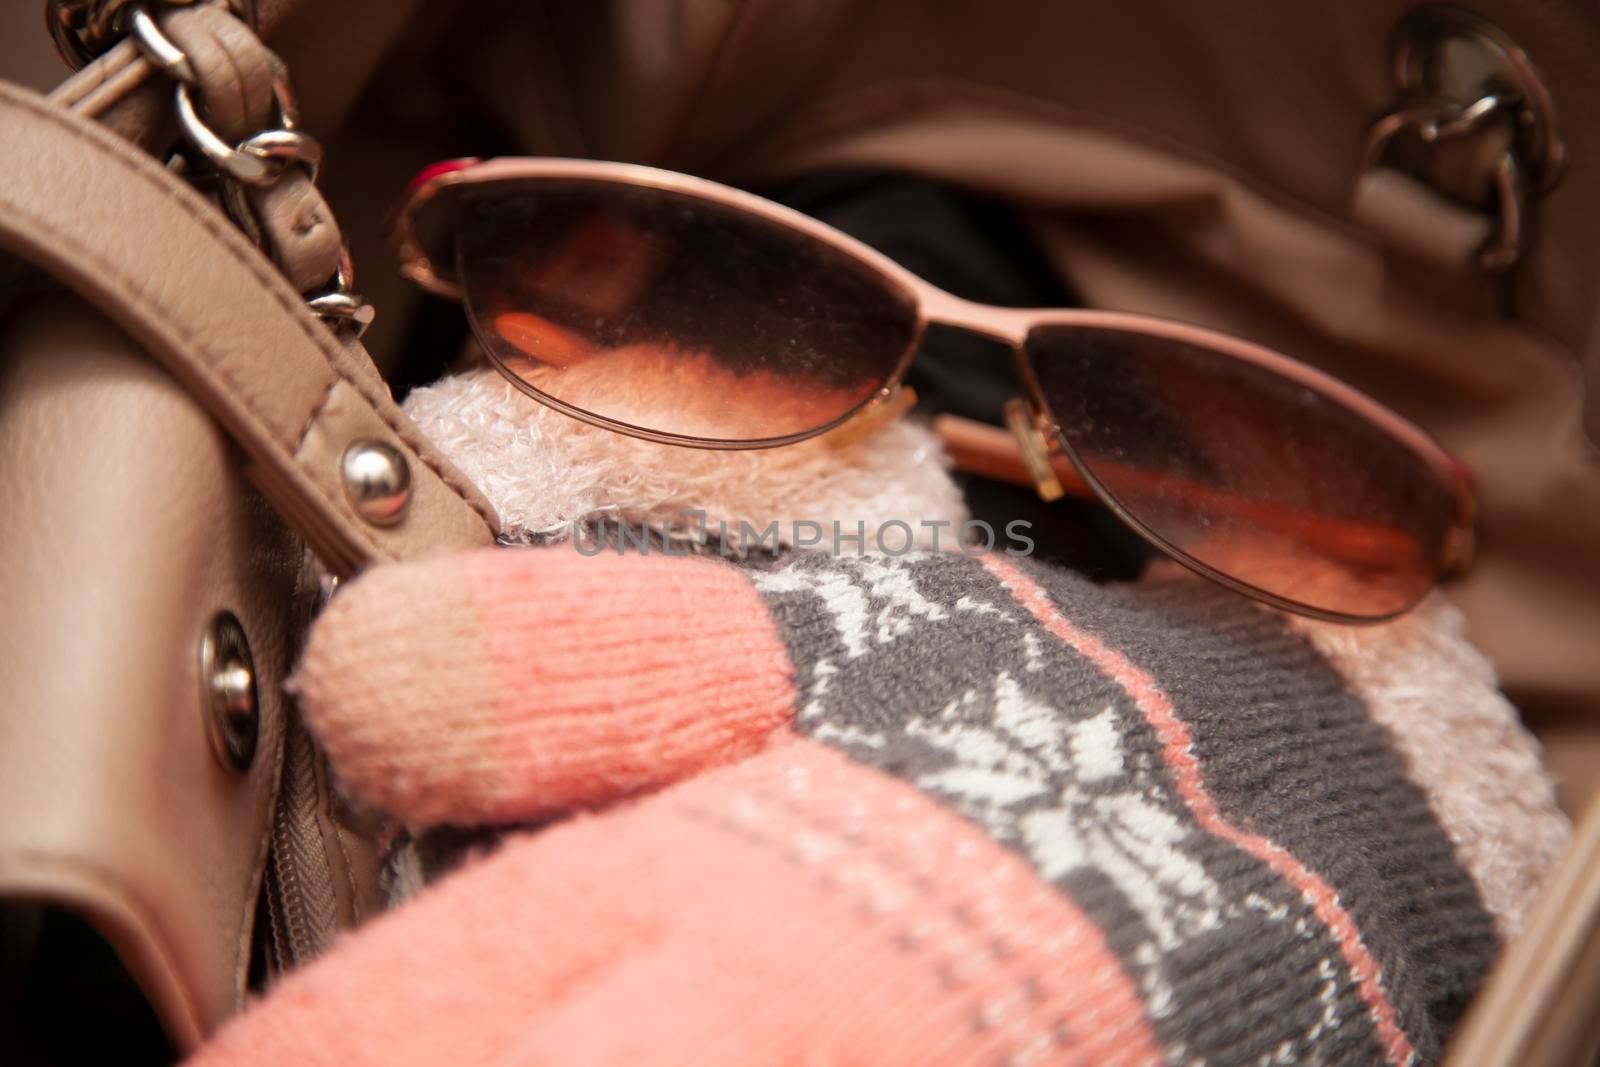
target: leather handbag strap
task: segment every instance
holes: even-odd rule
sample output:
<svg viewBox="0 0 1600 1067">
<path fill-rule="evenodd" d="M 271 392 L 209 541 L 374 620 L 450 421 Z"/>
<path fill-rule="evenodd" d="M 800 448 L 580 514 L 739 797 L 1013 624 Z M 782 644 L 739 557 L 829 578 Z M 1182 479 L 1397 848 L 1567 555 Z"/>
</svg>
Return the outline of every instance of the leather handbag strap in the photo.
<svg viewBox="0 0 1600 1067">
<path fill-rule="evenodd" d="M 408 558 L 441 546 L 492 543 L 499 523 L 490 505 L 451 464 L 435 453 L 394 401 L 363 348 L 335 336 L 265 258 L 205 200 L 137 147 L 96 123 L 19 86 L 0 82 L 0 123 L 15 165 L 0 168 L 0 246 L 49 273 L 100 308 L 147 349 L 194 394 L 250 457 L 247 473 L 335 573 L 351 574 L 372 561 Z M 409 473 L 409 496 L 398 516 L 364 516 L 344 474 L 346 452 L 354 446 L 385 457 Z"/>
</svg>

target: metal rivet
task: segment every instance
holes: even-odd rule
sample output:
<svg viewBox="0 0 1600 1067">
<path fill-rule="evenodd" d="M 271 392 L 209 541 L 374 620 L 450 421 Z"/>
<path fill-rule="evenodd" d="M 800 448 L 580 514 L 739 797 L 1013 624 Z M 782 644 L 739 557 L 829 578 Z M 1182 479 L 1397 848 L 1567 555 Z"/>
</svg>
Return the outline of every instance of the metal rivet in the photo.
<svg viewBox="0 0 1600 1067">
<path fill-rule="evenodd" d="M 399 520 L 409 502 L 411 490 L 411 472 L 406 458 L 396 449 L 385 442 L 369 439 L 354 442 L 344 452 L 341 467 L 346 495 L 357 512 L 368 522 L 378 525 L 389 525 Z"/>
<path fill-rule="evenodd" d="M 222 611 L 215 616 L 200 644 L 200 678 L 208 733 L 214 754 L 224 767 L 239 774 L 248 770 L 256 754 L 259 732 L 259 708 L 254 666 L 246 634 L 238 618 L 232 612 Z"/>
</svg>

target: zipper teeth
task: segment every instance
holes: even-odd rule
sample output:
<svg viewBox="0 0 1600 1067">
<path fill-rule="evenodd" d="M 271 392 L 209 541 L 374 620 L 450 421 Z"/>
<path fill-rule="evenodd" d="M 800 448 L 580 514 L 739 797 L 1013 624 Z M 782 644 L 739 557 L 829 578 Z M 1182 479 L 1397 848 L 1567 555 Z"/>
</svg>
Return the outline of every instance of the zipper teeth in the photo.
<svg viewBox="0 0 1600 1067">
<path fill-rule="evenodd" d="M 264 928 L 257 934 L 256 949 L 262 956 L 264 963 L 263 981 L 269 985 L 288 970 L 283 939 L 282 907 L 277 884 L 276 865 L 276 822 L 272 829 L 272 842 L 264 875 L 260 909 L 265 918 Z"/>
<path fill-rule="evenodd" d="M 338 910 L 320 827 L 316 821 L 317 790 L 314 766 L 315 754 L 309 736 L 297 717 L 291 717 L 286 744 L 283 785 L 274 820 L 270 888 L 267 903 L 273 974 L 283 974 L 319 954 L 336 930 Z"/>
</svg>

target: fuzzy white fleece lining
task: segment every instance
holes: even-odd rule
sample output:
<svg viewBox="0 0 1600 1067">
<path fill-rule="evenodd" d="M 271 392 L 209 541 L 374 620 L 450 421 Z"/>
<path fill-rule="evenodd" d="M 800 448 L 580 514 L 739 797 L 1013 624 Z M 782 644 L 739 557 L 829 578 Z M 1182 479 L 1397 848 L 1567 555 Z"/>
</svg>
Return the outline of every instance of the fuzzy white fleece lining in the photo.
<svg viewBox="0 0 1600 1067">
<path fill-rule="evenodd" d="M 955 546 L 957 528 L 969 517 L 937 436 L 922 423 L 900 418 L 863 440 L 841 447 L 821 438 L 781 448 L 739 452 L 705 450 L 657 444 L 590 426 L 532 400 L 492 369 L 478 367 L 413 391 L 403 406 L 428 437 L 495 504 L 508 540 L 570 537 L 573 522 L 603 518 L 693 533 L 694 521 L 684 513 L 700 509 L 713 533 L 721 520 L 736 532 L 742 520 L 759 532 L 776 519 L 783 544 L 788 544 L 795 521 L 819 522 L 829 537 L 835 519 L 848 535 L 863 521 L 870 536 L 883 523 L 899 519 L 918 533 L 917 546 L 931 549 L 933 532 L 923 521 L 952 524 L 939 534 L 940 547 Z M 903 534 L 897 530 L 885 535 L 896 551 Z"/>
</svg>

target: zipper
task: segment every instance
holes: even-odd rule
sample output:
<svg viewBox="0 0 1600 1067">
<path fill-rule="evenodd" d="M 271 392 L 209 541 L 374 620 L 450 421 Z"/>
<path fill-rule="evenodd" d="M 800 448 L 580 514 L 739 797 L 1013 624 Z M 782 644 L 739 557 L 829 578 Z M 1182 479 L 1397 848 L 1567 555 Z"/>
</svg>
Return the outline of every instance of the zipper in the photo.
<svg viewBox="0 0 1600 1067">
<path fill-rule="evenodd" d="M 334 887 L 334 876 L 318 815 L 320 804 L 315 746 L 297 712 L 287 716 L 282 780 L 273 819 L 257 934 L 257 951 L 263 964 L 255 979 L 264 987 L 323 952 L 340 926 L 340 909 Z"/>
</svg>

